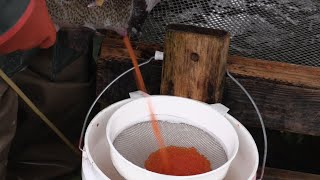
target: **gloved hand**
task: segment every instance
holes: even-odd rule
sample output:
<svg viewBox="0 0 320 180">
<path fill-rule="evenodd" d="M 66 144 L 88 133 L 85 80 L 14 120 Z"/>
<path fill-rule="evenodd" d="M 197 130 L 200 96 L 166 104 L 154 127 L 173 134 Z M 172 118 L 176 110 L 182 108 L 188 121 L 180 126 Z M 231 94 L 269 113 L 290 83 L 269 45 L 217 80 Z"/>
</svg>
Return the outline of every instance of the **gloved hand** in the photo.
<svg viewBox="0 0 320 180">
<path fill-rule="evenodd" d="M 56 30 L 47 9 L 45 0 L 30 0 L 29 4 L 23 14 L 20 18 L 14 25 L 14 26 L 9 29 L 4 33 L 0 35 L 0 54 L 7 54 L 15 51 L 22 50 L 22 51 L 29 50 L 35 48 L 48 48 L 54 44 L 56 40 Z M 4 12 L 0 12 L 0 16 L 1 14 Z"/>
</svg>

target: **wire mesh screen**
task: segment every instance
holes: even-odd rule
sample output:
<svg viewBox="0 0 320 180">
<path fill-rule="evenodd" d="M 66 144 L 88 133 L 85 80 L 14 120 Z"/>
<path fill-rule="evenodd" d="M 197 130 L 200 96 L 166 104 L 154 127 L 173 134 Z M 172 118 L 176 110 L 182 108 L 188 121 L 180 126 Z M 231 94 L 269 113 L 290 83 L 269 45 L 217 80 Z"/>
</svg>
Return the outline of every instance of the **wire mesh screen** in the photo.
<svg viewBox="0 0 320 180">
<path fill-rule="evenodd" d="M 316 0 L 163 0 L 152 10 L 143 27 L 142 34 L 139 41 L 163 43 L 164 34 L 166 25 L 173 23 L 185 24 L 227 30 L 231 35 L 230 54 L 261 59 L 277 61 L 310 66 L 320 66 L 320 1 Z"/>
<path fill-rule="evenodd" d="M 182 123 L 172 123 L 165 120 L 160 120 L 158 121 L 162 136 L 167 146 L 171 146 L 191 148 L 192 147 L 196 148 L 198 152 L 206 157 L 210 161 L 211 167 L 213 170 L 218 168 L 225 164 L 228 160 L 228 155 L 227 157 L 226 151 L 222 142 L 219 138 L 214 136 L 203 130 L 191 125 Z M 152 129 L 152 125 L 150 121 L 146 121 L 134 125 L 122 131 L 115 139 L 113 143 L 114 146 L 121 155 L 134 164 L 140 167 L 144 168 L 145 162 L 151 154 L 159 149 L 159 145 L 154 137 L 154 133 Z"/>
</svg>

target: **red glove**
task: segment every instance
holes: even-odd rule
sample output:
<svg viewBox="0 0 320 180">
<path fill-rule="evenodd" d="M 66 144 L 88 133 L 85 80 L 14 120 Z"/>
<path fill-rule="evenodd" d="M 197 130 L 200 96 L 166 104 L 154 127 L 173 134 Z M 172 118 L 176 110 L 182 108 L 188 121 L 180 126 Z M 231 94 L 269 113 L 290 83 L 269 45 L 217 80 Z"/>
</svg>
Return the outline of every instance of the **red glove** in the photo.
<svg viewBox="0 0 320 180">
<path fill-rule="evenodd" d="M 0 54 L 5 54 L 20 50 L 24 51 L 39 47 L 42 48 L 48 48 L 54 44 L 56 40 L 56 30 L 48 12 L 46 5 L 45 0 L 30 0 L 30 3 L 21 17 L 13 27 L 12 27 L 6 32 L 0 36 Z"/>
</svg>

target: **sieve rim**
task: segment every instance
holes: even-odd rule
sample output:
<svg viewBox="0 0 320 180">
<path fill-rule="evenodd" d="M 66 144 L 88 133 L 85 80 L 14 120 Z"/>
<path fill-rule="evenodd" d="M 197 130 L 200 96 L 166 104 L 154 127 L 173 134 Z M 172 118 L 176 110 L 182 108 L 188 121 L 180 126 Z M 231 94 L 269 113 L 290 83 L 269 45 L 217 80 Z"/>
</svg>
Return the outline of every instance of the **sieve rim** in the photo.
<svg viewBox="0 0 320 180">
<path fill-rule="evenodd" d="M 231 123 L 227 120 L 225 116 L 215 109 L 209 104 L 198 100 L 182 97 L 178 96 L 166 95 L 150 95 L 147 97 L 142 97 L 134 99 L 133 99 L 125 104 L 114 112 L 110 119 L 114 119 L 113 120 L 108 122 L 107 124 L 106 131 L 108 132 L 112 129 L 107 127 L 114 125 L 112 123 L 119 117 L 117 116 L 121 116 L 121 111 L 123 114 L 124 110 L 120 108 L 122 108 L 130 103 L 139 101 L 144 100 L 147 98 L 152 98 L 152 100 L 157 100 L 163 98 L 169 98 L 170 100 L 171 101 L 166 100 L 166 102 L 170 102 L 175 100 L 173 99 L 179 100 L 188 101 L 192 103 L 196 103 L 200 105 L 202 109 L 206 109 L 210 111 L 214 111 L 217 116 L 218 114 L 219 118 L 220 119 L 224 119 L 223 123 L 231 130 L 234 136 L 236 136 L 236 141 L 239 142 L 238 135 L 235 130 Z M 208 131 L 206 126 L 192 123 L 185 123 L 196 127 L 197 127 L 211 134 L 213 132 Z M 135 123 L 131 124 L 128 124 L 127 127 L 122 129 L 121 131 L 122 131 L 135 124 Z M 120 132 L 116 134 L 119 136 Z M 156 112 L 155 115 L 159 115 Z M 186 118 L 187 121 L 190 118 Z M 238 146 L 238 143 L 235 144 Z M 171 115 L 169 116 L 173 116 L 175 115 Z M 231 159 L 232 155 L 230 155 Z M 147 115 L 145 116 L 150 116 L 148 115 Z M 143 117 L 142 117 L 140 118 L 145 118 Z"/>
<path fill-rule="evenodd" d="M 208 172 L 195 175 L 184 176 L 180 176 L 168 175 L 150 171 L 144 168 L 138 166 L 133 163 L 125 158 L 114 146 L 109 136 L 107 136 L 108 143 L 111 149 L 110 153 L 112 152 L 114 153 L 125 162 L 129 164 L 133 167 L 141 171 L 153 174 L 155 174 L 166 177 L 171 177 L 188 178 L 195 178 L 209 175 L 214 173 L 224 168 L 230 164 L 231 164 L 237 154 L 239 146 L 236 146 L 236 148 L 235 153 L 230 157 L 232 158 L 228 158 L 227 162 L 224 163 L 224 164 L 217 168 Z M 110 159 L 113 161 L 113 158 Z M 115 168 L 117 169 L 116 166 Z"/>
<path fill-rule="evenodd" d="M 217 172 L 218 171 L 226 168 L 227 166 L 229 170 L 230 165 L 236 156 L 239 149 L 239 139 L 238 135 L 236 131 L 233 127 L 231 123 L 227 120 L 227 118 L 214 109 L 208 104 L 201 101 L 196 100 L 177 96 L 163 95 L 152 95 L 151 97 L 150 95 L 149 98 L 155 97 L 153 98 L 161 97 L 165 97 L 181 99 L 192 101 L 202 104 L 208 108 L 215 111 L 223 117 L 230 126 L 231 124 L 232 130 L 234 132 L 236 140 L 234 143 L 235 145 L 234 151 L 231 156 L 225 163 L 219 167 L 213 170 L 209 171 L 208 172 L 194 175 L 186 176 L 180 176 L 168 175 L 154 172 L 138 166 L 133 163 L 125 158 L 114 146 L 112 140 L 111 142 L 110 136 L 108 132 L 110 132 L 111 128 L 110 123 L 111 125 L 112 121 L 109 121 L 106 128 L 106 134 L 108 143 L 110 147 L 111 159 L 114 164 L 114 155 L 111 154 L 113 153 L 124 162 L 136 169 L 142 172 L 156 175 L 163 176 L 163 178 L 168 177 L 172 177 L 171 178 L 175 177 L 184 178 L 200 178 L 203 176 L 207 176 Z M 143 97 L 136 99 L 132 99 L 132 100 L 123 105 L 125 105 L 133 101 L 140 100 L 138 99 L 148 98 L 148 97 Z M 193 124 L 185 123 L 191 125 Z M 116 165 L 115 168 L 117 169 Z M 112 115 L 110 118 L 111 119 Z"/>
</svg>

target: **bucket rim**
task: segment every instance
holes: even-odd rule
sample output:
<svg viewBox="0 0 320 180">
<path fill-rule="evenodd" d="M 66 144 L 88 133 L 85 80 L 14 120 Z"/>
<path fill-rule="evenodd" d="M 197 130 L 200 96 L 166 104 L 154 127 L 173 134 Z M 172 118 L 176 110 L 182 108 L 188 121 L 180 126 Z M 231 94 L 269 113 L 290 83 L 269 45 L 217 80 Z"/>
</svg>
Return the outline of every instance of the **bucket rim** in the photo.
<svg viewBox="0 0 320 180">
<path fill-rule="evenodd" d="M 116 106 L 121 107 L 121 105 L 123 105 L 133 100 L 132 98 L 128 98 L 114 103 L 105 108 L 101 110 L 97 113 L 89 124 L 87 131 L 86 129 L 85 138 L 84 149 L 86 149 L 86 153 L 87 157 L 83 155 L 82 156 L 82 163 L 83 165 L 84 161 L 90 161 L 95 163 L 89 165 L 95 166 L 94 167 L 95 172 L 96 170 L 97 175 L 101 175 L 101 177 L 105 177 L 106 179 L 110 179 L 109 175 L 111 175 L 106 172 L 103 172 L 95 162 L 91 155 L 90 150 L 88 146 L 88 135 L 88 131 L 92 128 L 89 128 L 89 126 L 99 121 L 106 121 L 101 119 L 101 114 L 113 108 L 117 109 L 118 108 L 113 106 Z M 255 147 L 251 147 L 253 150 L 256 158 L 255 159 L 255 164 L 251 165 L 253 166 L 253 170 L 248 172 L 248 174 L 246 174 L 246 179 L 251 180 L 255 180 L 259 164 L 259 154 L 258 149 L 256 143 L 253 138 L 253 137 L 243 124 L 231 115 L 227 113 L 225 115 L 226 118 L 233 126 L 240 125 L 240 126 L 239 130 L 237 130 L 237 134 L 246 134 L 250 137 L 243 141 L 248 142 L 254 146 Z M 83 169 L 82 170 L 82 176 L 85 177 L 83 173 L 87 170 Z M 233 168 L 227 172 L 228 175 L 231 170 L 234 174 L 234 172 Z M 240 147 L 240 138 L 239 140 L 239 149 L 240 149 L 244 147 Z M 115 111 L 110 111 L 111 114 Z M 237 157 L 238 155 L 240 153 L 237 153 Z M 111 156 L 109 160 L 111 161 Z"/>
<path fill-rule="evenodd" d="M 85 133 L 84 142 L 84 147 L 82 155 L 82 158 L 87 158 L 92 166 L 97 170 L 98 174 L 102 176 L 107 176 L 105 177 L 109 178 L 98 166 L 93 159 L 91 155 L 88 140 L 89 142 L 88 137 L 91 131 L 91 130 L 90 126 L 100 119 L 98 118 L 103 114 L 109 111 L 113 108 L 117 107 L 117 109 L 128 102 L 129 102 L 133 99 L 126 99 L 119 101 L 110 105 L 102 110 L 100 112 L 96 114 L 89 124 L 87 129 Z"/>
<path fill-rule="evenodd" d="M 224 116 L 219 112 L 217 111 L 207 103 L 197 100 L 178 96 L 164 95 L 150 95 L 147 97 L 143 97 L 134 99 L 128 98 L 132 100 L 128 102 L 129 103 L 135 101 L 142 100 L 140 99 L 151 97 L 157 98 L 162 97 L 174 98 L 179 99 L 184 99 L 197 102 L 198 103 L 202 104 L 215 111 L 224 118 L 226 119 L 226 123 L 230 125 L 232 127 L 232 131 L 234 131 L 236 139 L 234 152 L 230 158 L 228 158 L 228 161 L 221 166 L 215 169 L 205 173 L 195 175 L 185 176 L 179 176 L 167 175 L 154 172 L 148 170 L 140 167 L 134 164 L 122 156 L 120 152 L 114 147 L 108 134 L 109 129 L 110 131 L 110 127 L 109 125 L 111 121 L 108 122 L 107 125 L 106 130 L 107 142 L 109 145 L 110 149 L 110 153 L 114 152 L 117 156 L 137 170 L 141 172 L 144 172 L 149 174 L 153 174 L 157 176 L 161 176 L 163 178 L 177 178 L 181 179 L 198 178 L 202 178 L 200 177 L 211 175 L 223 169 L 229 169 L 230 165 L 233 161 L 238 153 L 239 147 L 239 138 L 237 133 L 230 121 Z M 111 115 L 110 119 L 113 117 Z M 117 109 L 114 113 L 116 113 Z M 127 103 L 126 104 L 123 105 L 127 105 Z"/>
<path fill-rule="evenodd" d="M 257 146 L 256 142 L 255 142 L 253 137 L 246 127 L 235 118 L 229 114 L 227 112 L 226 116 L 227 120 L 232 122 L 235 123 L 241 128 L 242 134 L 246 134 L 248 139 L 247 138 L 247 142 L 251 142 L 249 143 L 253 145 L 251 146 L 254 150 L 255 161 L 253 167 L 254 165 L 254 169 L 248 178 L 248 180 L 255 180 L 256 178 L 256 174 L 258 170 L 259 164 L 259 155 Z M 239 143 L 239 147 L 240 149 L 240 145 Z M 238 135 L 238 132 L 237 133 Z"/>
</svg>

